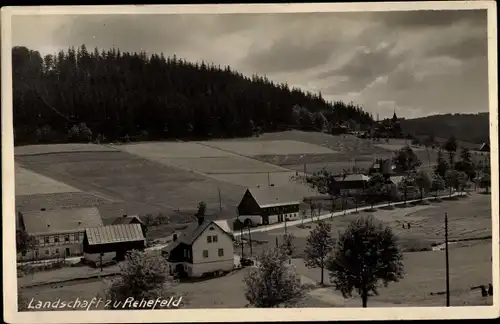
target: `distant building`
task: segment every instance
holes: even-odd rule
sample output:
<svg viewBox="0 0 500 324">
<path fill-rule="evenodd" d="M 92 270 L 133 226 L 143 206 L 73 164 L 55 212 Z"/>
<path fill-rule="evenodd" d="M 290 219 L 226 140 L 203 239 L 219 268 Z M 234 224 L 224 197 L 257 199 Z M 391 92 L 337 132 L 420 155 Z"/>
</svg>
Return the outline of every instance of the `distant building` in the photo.
<svg viewBox="0 0 500 324">
<path fill-rule="evenodd" d="M 43 207 L 40 211 L 19 212 L 17 221 L 18 229 L 25 232 L 29 235 L 34 237 L 35 243 L 35 248 L 23 254 L 19 253 L 17 257 L 19 261 L 26 261 L 57 258 L 82 255 L 83 251 L 83 241 L 85 228 L 90 227 L 102 226 L 103 224 L 98 208 L 86 208 L 50 210 L 45 210 Z"/>
<path fill-rule="evenodd" d="M 198 277 L 209 273 L 231 271 L 234 267 L 234 255 L 233 236 L 226 230 L 213 221 L 204 219 L 204 217 L 198 217 L 198 222 L 190 225 L 179 234 L 175 233 L 173 236 L 173 240 L 162 252 L 166 257 L 169 267 L 170 274 L 176 274 L 186 277 Z"/>
<path fill-rule="evenodd" d="M 360 174 L 351 174 L 347 175 L 341 176 L 335 178 L 338 189 L 338 193 L 345 195 L 362 195 L 367 186 L 370 179 L 370 177 L 366 175 Z"/>
<path fill-rule="evenodd" d="M 380 173 L 384 175 L 389 175 L 393 174 L 397 171 L 395 166 L 391 159 L 377 159 L 371 166 L 369 169 L 369 175 L 372 175 L 376 173 Z"/>
<path fill-rule="evenodd" d="M 116 218 L 112 223 L 112 225 L 129 224 L 140 224 L 142 231 L 145 237 L 147 231 L 147 227 L 145 224 L 138 215 L 129 215 L 125 214 L 120 217 Z"/>
<path fill-rule="evenodd" d="M 238 215 L 240 221 L 247 226 L 260 225 L 264 225 L 282 222 L 286 219 L 299 219 L 299 208 L 302 198 L 298 198 L 296 194 L 288 192 L 285 188 L 269 186 L 271 187 L 251 188 L 247 189 L 243 197 L 238 206 Z"/>
<path fill-rule="evenodd" d="M 116 225 L 111 225 L 87 228 L 85 229 L 83 243 L 83 250 L 85 260 L 98 263 L 102 260 L 103 262 L 111 260 L 115 260 L 120 261 L 124 259 L 126 253 L 132 250 L 143 250 L 146 246 L 146 241 L 140 224 L 120 224 Z"/>
</svg>

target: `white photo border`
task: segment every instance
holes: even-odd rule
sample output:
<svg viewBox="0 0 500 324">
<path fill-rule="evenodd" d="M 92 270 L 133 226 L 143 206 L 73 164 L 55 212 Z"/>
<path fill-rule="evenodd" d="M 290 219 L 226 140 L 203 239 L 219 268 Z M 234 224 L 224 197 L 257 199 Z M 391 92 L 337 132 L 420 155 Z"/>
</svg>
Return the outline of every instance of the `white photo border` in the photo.
<svg viewBox="0 0 500 324">
<path fill-rule="evenodd" d="M 190 322 L 264 322 L 313 321 L 348 320 L 455 319 L 495 318 L 500 315 L 499 308 L 500 299 L 499 272 L 500 267 L 499 244 L 499 216 L 498 141 L 497 28 L 496 1 L 456 1 L 416 2 L 387 2 L 318 4 L 228 4 L 206 5 L 162 5 L 80 6 L 3 7 L 1 12 L 2 66 L 2 179 L 3 247 L 15 246 L 15 201 L 12 93 L 12 43 L 11 18 L 15 15 L 60 15 L 187 14 L 279 13 L 314 12 L 406 11 L 421 10 L 449 10 L 486 9 L 488 24 L 488 54 L 491 166 L 492 237 L 493 275 L 492 281 L 495 293 L 493 297 L 493 306 L 452 307 L 372 308 L 332 308 L 224 309 L 190 309 L 143 311 L 111 311 L 17 312 L 17 293 L 16 257 L 15 248 L 3 249 L 3 288 L 5 321 L 14 323 L 108 323 L 169 322 L 173 323 Z"/>
</svg>

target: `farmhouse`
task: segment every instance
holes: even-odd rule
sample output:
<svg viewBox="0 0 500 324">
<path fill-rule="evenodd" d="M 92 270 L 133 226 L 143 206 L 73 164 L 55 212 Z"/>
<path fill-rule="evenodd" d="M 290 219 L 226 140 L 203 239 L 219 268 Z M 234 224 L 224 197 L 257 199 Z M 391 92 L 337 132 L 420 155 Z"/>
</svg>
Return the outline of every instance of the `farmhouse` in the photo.
<svg viewBox="0 0 500 324">
<path fill-rule="evenodd" d="M 251 188 L 247 189 L 243 197 L 238 206 L 238 212 L 240 221 L 247 226 L 258 225 L 264 225 L 282 222 L 286 219 L 299 219 L 299 208 L 301 200 L 296 194 L 290 193 L 283 187 L 277 187 L 271 186 L 269 187 Z"/>
<path fill-rule="evenodd" d="M 145 235 L 147 230 L 147 226 L 145 224 L 140 218 L 139 216 L 135 215 L 129 215 L 125 214 L 121 217 L 119 217 L 115 219 L 112 223 L 112 225 L 129 224 L 140 224 L 143 234 Z"/>
<path fill-rule="evenodd" d="M 85 228 L 90 227 L 102 226 L 103 224 L 98 208 L 88 208 L 49 210 L 43 208 L 37 211 L 23 212 L 18 213 L 18 220 L 19 230 L 23 231 L 34 238 L 34 248 L 22 254 L 20 252 L 17 257 L 19 261 L 27 261 L 44 259 L 59 258 L 71 256 L 80 256 L 83 252 L 83 241 Z"/>
<path fill-rule="evenodd" d="M 377 159 L 371 166 L 369 169 L 369 175 L 371 175 L 375 173 L 380 173 L 386 175 L 394 174 L 396 170 L 396 166 L 393 163 L 391 159 Z"/>
<path fill-rule="evenodd" d="M 86 261 L 90 261 L 95 263 L 113 260 L 119 261 L 123 260 L 127 252 L 133 250 L 144 250 L 146 243 L 140 224 L 119 224 L 117 225 L 111 225 L 87 228 L 85 229 L 83 243 L 83 247 L 84 257 Z"/>
<path fill-rule="evenodd" d="M 234 268 L 234 257 L 233 236 L 213 221 L 207 220 L 200 216 L 198 222 L 187 227 L 182 233 L 173 235 L 173 241 L 162 251 L 166 256 L 169 267 L 170 274 L 177 274 L 182 277 L 198 277 L 210 273 L 230 271 Z"/>
<path fill-rule="evenodd" d="M 345 195 L 359 195 L 363 193 L 368 184 L 370 177 L 362 174 L 350 174 L 342 176 L 335 178 L 337 187 L 340 194 Z"/>
</svg>

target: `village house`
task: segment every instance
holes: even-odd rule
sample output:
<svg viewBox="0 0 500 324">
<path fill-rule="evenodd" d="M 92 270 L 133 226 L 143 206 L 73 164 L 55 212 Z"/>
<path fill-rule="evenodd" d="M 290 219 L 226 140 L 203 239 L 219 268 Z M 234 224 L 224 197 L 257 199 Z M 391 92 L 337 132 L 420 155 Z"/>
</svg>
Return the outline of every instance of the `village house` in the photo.
<svg viewBox="0 0 500 324">
<path fill-rule="evenodd" d="M 211 273 L 231 271 L 234 267 L 234 255 L 233 236 L 214 222 L 199 215 L 197 222 L 190 225 L 184 230 L 180 234 L 174 233 L 172 242 L 162 251 L 168 262 L 170 274 L 176 274 L 182 277 L 199 277 Z"/>
<path fill-rule="evenodd" d="M 265 225 L 282 222 L 286 219 L 289 220 L 300 219 L 299 211 L 301 200 L 296 194 L 289 192 L 284 188 L 280 187 L 268 186 L 270 187 L 251 188 L 247 189 L 243 197 L 238 206 L 238 215 L 240 221 L 246 226 L 261 225 Z"/>
<path fill-rule="evenodd" d="M 120 224 L 86 228 L 84 232 L 83 244 L 84 260 L 96 263 L 106 262 L 112 260 L 120 261 L 124 259 L 126 253 L 132 250 L 144 250 L 146 246 L 146 241 L 140 224 Z"/>
<path fill-rule="evenodd" d="M 141 219 L 138 215 L 131 215 L 123 214 L 122 217 L 119 217 L 115 219 L 112 223 L 112 225 L 131 224 L 139 224 L 141 227 L 142 231 L 144 235 L 145 236 L 147 232 L 147 227 L 146 225 Z"/>
<path fill-rule="evenodd" d="M 335 178 L 339 194 L 349 196 L 362 195 L 368 184 L 370 177 L 362 174 L 351 174 L 347 175 L 340 176 Z"/>
<path fill-rule="evenodd" d="M 83 254 L 83 241 L 85 228 L 90 227 L 102 226 L 103 224 L 98 208 L 87 208 L 48 210 L 43 208 L 37 211 L 19 212 L 17 216 L 18 230 L 23 231 L 28 235 L 33 237 L 34 243 L 34 248 L 24 253 L 18 253 L 17 257 L 18 261 L 26 261 L 61 258 L 73 256 L 79 256 Z"/>
</svg>

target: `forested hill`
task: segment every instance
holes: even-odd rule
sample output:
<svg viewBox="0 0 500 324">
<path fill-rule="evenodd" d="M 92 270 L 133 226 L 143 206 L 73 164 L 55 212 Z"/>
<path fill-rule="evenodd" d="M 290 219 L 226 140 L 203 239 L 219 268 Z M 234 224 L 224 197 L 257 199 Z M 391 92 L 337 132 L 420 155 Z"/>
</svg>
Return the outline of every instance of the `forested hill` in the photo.
<svg viewBox="0 0 500 324">
<path fill-rule="evenodd" d="M 404 120 L 401 121 L 401 127 L 404 132 L 420 136 L 433 135 L 437 138 L 448 138 L 453 135 L 456 139 L 461 141 L 480 144 L 489 140 L 489 113 L 480 113 L 476 114 L 450 114 L 434 115 L 420 118 Z"/>
<path fill-rule="evenodd" d="M 76 140 L 92 133 L 92 139 L 118 140 L 123 138 L 158 139 L 217 138 L 250 136 L 256 131 L 269 132 L 292 128 L 307 130 L 323 129 L 345 122 L 355 122 L 360 125 L 371 125 L 373 118 L 356 105 L 339 102 L 331 103 L 325 101 L 320 94 L 312 94 L 281 84 L 277 84 L 261 76 L 244 76 L 228 67 L 208 65 L 204 62 L 192 63 L 174 56 L 166 57 L 162 54 L 126 53 L 118 49 L 100 50 L 89 50 L 83 45 L 77 49 L 72 48 L 54 55 L 41 56 L 39 52 L 22 47 L 14 47 L 12 51 L 14 102 L 14 120 L 16 144 L 22 144 Z"/>
</svg>

